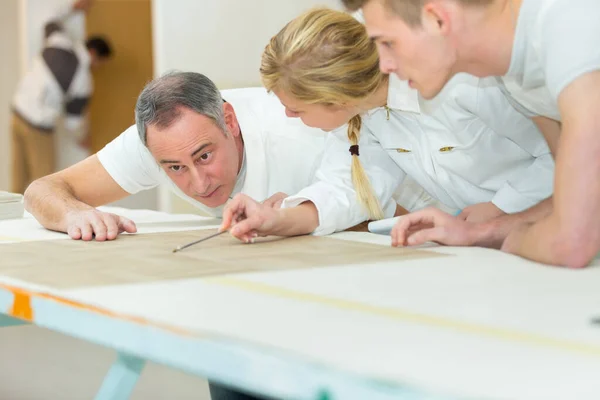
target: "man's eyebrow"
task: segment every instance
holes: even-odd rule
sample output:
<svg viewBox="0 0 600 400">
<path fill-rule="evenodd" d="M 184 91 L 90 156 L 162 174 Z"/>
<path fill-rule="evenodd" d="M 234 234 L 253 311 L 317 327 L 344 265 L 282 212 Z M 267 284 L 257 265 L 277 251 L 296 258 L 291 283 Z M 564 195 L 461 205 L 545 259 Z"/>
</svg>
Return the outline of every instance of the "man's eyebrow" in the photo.
<svg viewBox="0 0 600 400">
<path fill-rule="evenodd" d="M 193 157 L 207 147 L 213 143 L 210 142 L 208 143 L 202 144 L 199 148 L 194 151 L 191 155 Z"/>
<path fill-rule="evenodd" d="M 200 152 L 208 146 L 212 144 L 213 143 L 207 143 L 203 144 L 191 154 L 192 157 L 196 155 L 196 154 Z M 181 162 L 182 161 L 172 160 L 162 160 L 158 163 L 163 164 L 180 164 Z"/>
<path fill-rule="evenodd" d="M 159 164 L 178 164 L 182 163 L 180 161 L 172 160 L 160 160 Z"/>
</svg>

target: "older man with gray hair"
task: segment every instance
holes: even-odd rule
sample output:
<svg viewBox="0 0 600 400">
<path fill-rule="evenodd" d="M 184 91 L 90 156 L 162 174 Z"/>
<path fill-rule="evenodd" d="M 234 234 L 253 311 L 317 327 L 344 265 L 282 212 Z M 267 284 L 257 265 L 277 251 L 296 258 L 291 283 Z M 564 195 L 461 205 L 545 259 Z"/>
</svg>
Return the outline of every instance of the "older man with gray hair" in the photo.
<svg viewBox="0 0 600 400">
<path fill-rule="evenodd" d="M 164 184 L 179 196 L 207 214 L 221 217 L 221 207 L 236 193 L 243 192 L 257 199 L 264 200 L 278 193 L 293 193 L 310 184 L 323 152 L 326 133 L 320 130 L 309 128 L 296 121 L 286 118 L 283 108 L 276 98 L 261 88 L 234 89 L 220 92 L 211 80 L 202 74 L 187 72 L 178 72 L 168 74 L 149 83 L 139 96 L 136 107 L 136 125 L 129 128 L 96 154 L 67 169 L 35 181 L 25 192 L 25 206 L 45 228 L 68 233 L 74 239 L 114 240 L 120 232 L 136 232 L 135 223 L 121 216 L 99 211 L 95 207 L 116 201 L 129 195 Z"/>
</svg>

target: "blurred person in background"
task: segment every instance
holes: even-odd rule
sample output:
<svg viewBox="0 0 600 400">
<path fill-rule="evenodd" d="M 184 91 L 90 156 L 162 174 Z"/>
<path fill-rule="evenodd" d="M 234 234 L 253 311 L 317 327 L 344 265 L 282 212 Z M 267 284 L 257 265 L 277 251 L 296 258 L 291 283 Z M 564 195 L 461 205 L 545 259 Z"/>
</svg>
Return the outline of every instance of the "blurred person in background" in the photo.
<svg viewBox="0 0 600 400">
<path fill-rule="evenodd" d="M 45 25 L 43 50 L 32 60 L 31 66 L 19 83 L 12 104 L 12 192 L 23 193 L 30 182 L 54 172 L 55 164 L 54 142 L 55 138 L 54 131 L 59 117 L 64 115 L 64 127 L 71 132 L 81 131 L 85 122 L 85 112 L 93 91 L 93 83 L 91 71 L 101 65 L 112 56 L 111 45 L 103 37 L 89 37 L 84 44 L 73 41 L 66 33 L 63 26 L 64 22 L 76 13 L 87 12 L 93 4 L 93 0 L 78 0 L 59 12 Z M 88 135 L 86 131 L 80 140 L 81 146 L 87 146 Z"/>
</svg>

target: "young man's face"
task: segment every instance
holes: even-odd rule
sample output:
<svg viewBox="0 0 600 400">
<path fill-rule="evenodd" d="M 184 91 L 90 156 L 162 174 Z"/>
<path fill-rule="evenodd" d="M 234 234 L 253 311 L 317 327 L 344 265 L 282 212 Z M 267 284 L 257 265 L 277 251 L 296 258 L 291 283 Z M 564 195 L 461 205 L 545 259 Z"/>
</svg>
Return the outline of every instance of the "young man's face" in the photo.
<svg viewBox="0 0 600 400">
<path fill-rule="evenodd" d="M 380 69 L 385 73 L 395 73 L 400 79 L 409 81 L 410 86 L 418 90 L 422 96 L 429 99 L 437 95 L 454 73 L 452 68 L 456 61 L 456 54 L 446 34 L 447 27 L 432 14 L 426 10 L 423 14 L 421 26 L 411 27 L 392 11 L 387 9 L 385 0 L 372 0 L 363 7 L 366 28 L 370 37 L 375 41 L 380 55 Z"/>
</svg>

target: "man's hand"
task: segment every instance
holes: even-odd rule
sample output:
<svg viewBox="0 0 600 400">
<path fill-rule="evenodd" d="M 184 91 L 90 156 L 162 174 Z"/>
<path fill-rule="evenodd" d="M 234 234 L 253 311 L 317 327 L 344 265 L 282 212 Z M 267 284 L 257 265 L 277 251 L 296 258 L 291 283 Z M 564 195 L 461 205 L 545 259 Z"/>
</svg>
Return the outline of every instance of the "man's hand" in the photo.
<svg viewBox="0 0 600 400">
<path fill-rule="evenodd" d="M 260 203 L 243 194 L 237 194 L 226 206 L 223 212 L 223 221 L 220 230 L 225 230 L 230 229 L 231 234 L 238 239 L 248 243 L 252 242 L 257 236 L 266 236 L 272 234 L 280 222 L 280 210 L 272 207 L 264 203 Z"/>
<path fill-rule="evenodd" d="M 264 205 L 272 208 L 277 209 L 281 208 L 282 203 L 285 198 L 290 197 L 285 193 L 282 192 L 278 192 L 273 195 L 267 199 L 263 201 Z"/>
<path fill-rule="evenodd" d="M 506 214 L 495 205 L 491 202 L 487 202 L 483 203 L 476 204 L 464 208 L 458 216 L 458 218 L 468 222 L 478 223 L 479 222 L 484 222 L 492 219 Z"/>
<path fill-rule="evenodd" d="M 88 210 L 79 210 L 69 211 L 66 216 L 66 230 L 71 239 L 89 241 L 95 238 L 96 241 L 114 240 L 121 232 L 134 233 L 137 231 L 135 223 L 129 219 L 114 214 L 102 212 L 94 209 Z"/>
<path fill-rule="evenodd" d="M 391 231 L 392 241 L 392 246 L 406 246 L 419 245 L 429 241 L 447 245 L 460 246 L 466 246 L 473 245 L 476 241 L 477 225 L 446 213 L 436 208 L 428 208 L 402 216 Z"/>
<path fill-rule="evenodd" d="M 74 11 L 78 11 L 87 12 L 91 7 L 94 1 L 95 0 L 78 0 L 73 3 L 73 9 Z"/>
<path fill-rule="evenodd" d="M 86 135 L 78 141 L 78 146 L 86 150 L 90 150 L 91 146 L 91 136 L 88 134 Z"/>
</svg>

